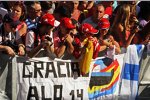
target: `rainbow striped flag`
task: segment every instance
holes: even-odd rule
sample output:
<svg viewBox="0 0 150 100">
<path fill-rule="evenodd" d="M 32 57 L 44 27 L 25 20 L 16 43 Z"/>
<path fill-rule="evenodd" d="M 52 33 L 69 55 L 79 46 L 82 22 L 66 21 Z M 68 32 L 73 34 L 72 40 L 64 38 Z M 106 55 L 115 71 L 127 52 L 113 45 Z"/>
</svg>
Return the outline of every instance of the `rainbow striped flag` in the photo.
<svg viewBox="0 0 150 100">
<path fill-rule="evenodd" d="M 114 94 L 116 90 L 117 85 L 119 80 L 120 74 L 121 70 L 120 72 L 120 67 L 118 62 L 116 58 L 116 60 L 114 60 L 110 58 L 102 58 L 104 59 L 100 59 L 96 60 L 93 66 L 92 72 L 91 73 L 91 77 L 88 90 L 89 99 L 101 99 L 105 98 L 106 95 Z"/>
</svg>

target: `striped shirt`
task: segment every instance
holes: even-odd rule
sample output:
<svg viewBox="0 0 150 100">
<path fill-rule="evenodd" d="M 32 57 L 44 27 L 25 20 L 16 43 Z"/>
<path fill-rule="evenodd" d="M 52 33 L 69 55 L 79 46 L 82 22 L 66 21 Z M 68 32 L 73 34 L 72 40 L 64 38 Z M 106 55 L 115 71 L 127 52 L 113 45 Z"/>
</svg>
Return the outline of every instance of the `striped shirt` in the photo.
<svg viewBox="0 0 150 100">
<path fill-rule="evenodd" d="M 32 20 L 28 18 L 24 21 L 26 22 L 28 31 L 33 30 L 31 29 L 36 29 L 37 27 L 37 25 L 39 21 L 39 17 L 37 17 L 34 22 L 33 20 Z"/>
</svg>

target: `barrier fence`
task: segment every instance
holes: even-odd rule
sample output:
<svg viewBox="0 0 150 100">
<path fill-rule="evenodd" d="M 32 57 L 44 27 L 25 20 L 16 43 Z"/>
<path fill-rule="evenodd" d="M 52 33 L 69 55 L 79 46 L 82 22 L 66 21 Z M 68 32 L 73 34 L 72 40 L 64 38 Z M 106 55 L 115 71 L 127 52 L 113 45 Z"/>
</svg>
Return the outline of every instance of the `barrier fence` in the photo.
<svg viewBox="0 0 150 100">
<path fill-rule="evenodd" d="M 17 57 L 11 58 L 4 54 L 0 54 L 0 95 L 0 100 L 2 100 L 1 98 L 8 100 L 8 99 L 13 100 L 72 100 L 85 100 L 89 99 L 93 100 L 97 99 L 98 100 L 133 100 L 137 98 L 148 98 L 148 92 L 146 97 L 144 89 L 149 89 L 146 87 L 150 82 L 149 72 L 150 70 L 150 53 L 145 49 L 143 45 L 130 45 L 127 49 L 126 53 L 118 55 L 114 55 L 114 58 L 103 57 L 99 57 L 93 60 L 92 61 L 89 67 L 89 73 L 85 75 L 80 75 L 80 70 L 79 61 L 71 60 L 62 60 L 60 59 L 50 60 L 46 57 L 29 59 L 24 57 Z"/>
</svg>

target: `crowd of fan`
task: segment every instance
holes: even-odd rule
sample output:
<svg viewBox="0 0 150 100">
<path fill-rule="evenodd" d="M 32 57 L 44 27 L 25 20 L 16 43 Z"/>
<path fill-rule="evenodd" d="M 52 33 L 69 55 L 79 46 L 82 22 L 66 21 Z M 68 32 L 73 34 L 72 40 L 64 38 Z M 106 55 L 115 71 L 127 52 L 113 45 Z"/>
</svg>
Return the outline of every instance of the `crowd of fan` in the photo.
<svg viewBox="0 0 150 100">
<path fill-rule="evenodd" d="M 66 59 L 78 59 L 82 57 L 86 53 L 91 50 L 93 60 L 94 59 L 101 56 L 108 55 L 106 56 L 123 53 L 125 48 L 132 44 L 142 44 L 147 45 L 150 41 L 150 1 L 139 1 L 141 2 L 133 1 L 94 1 L 54 1 L 23 1 L 1 1 L 0 4 L 0 52 L 5 53 L 11 56 L 20 55 L 18 56 L 37 57 L 48 57 L 51 59 L 57 58 Z"/>
</svg>

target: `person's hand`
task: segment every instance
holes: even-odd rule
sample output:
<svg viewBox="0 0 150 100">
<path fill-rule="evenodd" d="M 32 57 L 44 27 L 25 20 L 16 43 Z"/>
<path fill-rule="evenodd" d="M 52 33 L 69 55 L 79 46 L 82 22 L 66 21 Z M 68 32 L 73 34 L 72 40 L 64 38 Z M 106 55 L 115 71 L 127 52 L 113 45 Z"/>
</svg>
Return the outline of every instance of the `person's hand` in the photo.
<svg viewBox="0 0 150 100">
<path fill-rule="evenodd" d="M 138 21 L 137 17 L 136 16 L 136 15 L 131 14 L 130 16 L 130 20 L 135 23 L 139 22 Z"/>
<path fill-rule="evenodd" d="M 18 54 L 20 56 L 26 55 L 25 54 L 25 52 L 24 47 L 20 46 L 19 45 Z"/>
<path fill-rule="evenodd" d="M 110 43 L 108 47 L 111 49 L 115 48 L 113 47 L 115 46 Z"/>
<path fill-rule="evenodd" d="M 8 55 L 13 57 L 14 55 L 15 57 L 15 52 L 14 51 L 11 47 L 7 46 L 4 46 L 6 47 L 4 48 L 6 52 Z"/>
<path fill-rule="evenodd" d="M 65 42 L 67 37 L 69 36 L 67 35 L 64 36 L 60 39 L 64 42 Z"/>
<path fill-rule="evenodd" d="M 145 45 L 149 43 L 150 41 L 150 35 L 146 37 L 146 38 L 142 43 L 142 44 L 146 44 Z"/>
<path fill-rule="evenodd" d="M 139 27 L 136 27 L 134 30 L 135 34 L 136 33 L 139 31 Z"/>
<path fill-rule="evenodd" d="M 73 39 L 70 34 L 67 34 L 66 39 L 67 42 L 72 43 L 73 41 Z"/>
<path fill-rule="evenodd" d="M 132 27 L 131 30 L 131 34 L 134 34 L 138 32 L 139 30 L 139 26 L 136 25 Z"/>
<path fill-rule="evenodd" d="M 97 38 L 93 37 L 89 39 L 89 40 L 93 42 L 98 41 Z"/>
<path fill-rule="evenodd" d="M 113 44 L 114 40 L 113 36 L 109 36 L 108 39 L 109 37 L 110 42 L 112 42 Z"/>
<path fill-rule="evenodd" d="M 42 43 L 43 47 L 50 46 L 53 44 L 52 42 L 45 39 Z"/>
</svg>

